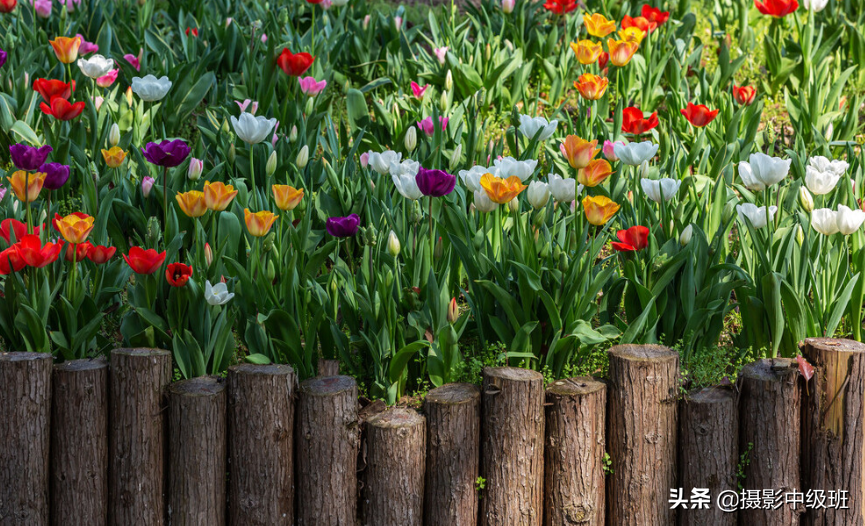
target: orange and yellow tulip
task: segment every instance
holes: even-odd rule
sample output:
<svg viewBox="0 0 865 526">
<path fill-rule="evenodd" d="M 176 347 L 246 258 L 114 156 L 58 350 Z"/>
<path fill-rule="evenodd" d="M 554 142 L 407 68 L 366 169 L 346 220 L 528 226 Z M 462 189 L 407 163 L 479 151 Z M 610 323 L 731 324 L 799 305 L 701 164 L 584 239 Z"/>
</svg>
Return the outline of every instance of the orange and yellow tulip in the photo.
<svg viewBox="0 0 865 526">
<path fill-rule="evenodd" d="M 607 88 L 609 82 L 608 78 L 599 76 L 591 73 L 584 73 L 574 82 L 574 86 L 578 91 L 582 97 L 588 100 L 598 100 L 603 97 Z"/>
<path fill-rule="evenodd" d="M 581 40 L 577 43 L 571 43 L 570 46 L 575 54 L 577 59 L 581 64 L 586 65 L 591 64 L 597 61 L 603 51 L 603 47 L 600 43 L 596 43 L 587 39 L 585 40 Z"/>
<path fill-rule="evenodd" d="M 606 196 L 588 196 L 583 199 L 582 203 L 585 215 L 587 219 L 592 225 L 599 226 L 603 225 L 609 221 L 613 216 L 620 209 L 620 205 L 614 202 Z"/>
<path fill-rule="evenodd" d="M 482 176 L 480 180 L 480 185 L 485 191 L 491 201 L 500 204 L 505 204 L 511 201 L 527 188 L 527 185 L 523 185 L 521 179 L 516 176 L 511 176 L 506 179 L 499 178 L 487 173 Z"/>
<path fill-rule="evenodd" d="M 106 165 L 112 168 L 117 168 L 122 164 L 126 157 L 127 153 L 117 146 L 113 146 L 108 150 L 102 149 L 101 151 Z"/>
<path fill-rule="evenodd" d="M 592 160 L 601 150 L 601 148 L 597 148 L 598 140 L 587 141 L 575 135 L 568 135 L 563 143 L 560 143 L 560 150 L 564 157 L 566 157 L 571 167 L 579 170 L 588 166 Z"/>
<path fill-rule="evenodd" d="M 47 173 L 30 173 L 20 170 L 13 173 L 12 176 L 7 178 L 14 193 L 19 200 L 26 203 L 35 201 L 41 192 Z"/>
<path fill-rule="evenodd" d="M 250 234 L 256 237 L 261 237 L 267 235 L 278 216 L 270 211 L 261 211 L 254 213 L 250 212 L 249 209 L 244 209 L 245 221 L 248 230 Z"/>
<path fill-rule="evenodd" d="M 611 165 L 604 159 L 594 159 L 589 162 L 587 166 L 580 170 L 578 174 L 578 182 L 586 187 L 594 187 L 603 182 L 608 177 L 611 175 L 612 171 Z"/>
<path fill-rule="evenodd" d="M 94 217 L 88 215 L 76 214 L 70 214 L 55 221 L 55 225 L 61 234 L 68 243 L 75 245 L 84 243 L 87 238 L 94 227 Z"/>
<path fill-rule="evenodd" d="M 629 63 L 631 59 L 636 52 L 640 43 L 623 40 L 618 40 L 608 39 L 608 46 L 611 63 L 616 66 L 621 67 Z"/>
<path fill-rule="evenodd" d="M 234 189 L 233 185 L 227 185 L 221 182 L 212 182 L 206 181 L 203 188 L 205 207 L 213 211 L 222 211 L 226 210 L 238 192 Z"/>
<path fill-rule="evenodd" d="M 60 63 L 69 64 L 77 60 L 79 47 L 81 43 L 81 37 L 64 37 L 56 37 L 55 40 L 49 41 Z"/>
<path fill-rule="evenodd" d="M 293 186 L 273 184 L 272 187 L 272 192 L 277 206 L 280 210 L 289 211 L 295 209 L 300 203 L 304 195 L 304 189 L 295 189 Z"/>
<path fill-rule="evenodd" d="M 605 18 L 605 16 L 599 13 L 596 13 L 591 15 L 583 15 L 583 20 L 589 34 L 599 38 L 603 38 L 616 30 L 616 23 Z"/>
<path fill-rule="evenodd" d="M 631 26 L 618 31 L 618 34 L 621 40 L 628 42 L 634 42 L 638 44 L 642 42 L 642 41 L 647 34 L 639 28 L 634 26 Z"/>
<path fill-rule="evenodd" d="M 176 200 L 181 209 L 188 217 L 195 218 L 201 217 L 207 212 L 208 208 L 205 203 L 204 193 L 202 191 L 192 190 L 184 193 L 178 193 L 176 196 Z"/>
</svg>

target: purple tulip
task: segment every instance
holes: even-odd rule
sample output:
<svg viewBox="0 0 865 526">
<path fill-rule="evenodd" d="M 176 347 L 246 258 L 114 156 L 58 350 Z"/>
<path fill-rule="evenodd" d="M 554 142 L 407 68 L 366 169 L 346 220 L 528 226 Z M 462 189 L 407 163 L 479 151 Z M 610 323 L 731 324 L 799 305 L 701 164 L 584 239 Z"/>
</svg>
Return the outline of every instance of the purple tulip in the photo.
<svg viewBox="0 0 865 526">
<path fill-rule="evenodd" d="M 160 143 L 149 142 L 142 150 L 145 159 L 155 165 L 165 167 L 175 167 L 184 162 L 191 152 L 190 147 L 180 138 L 175 140 L 164 140 Z"/>
<path fill-rule="evenodd" d="M 357 214 L 352 214 L 346 217 L 332 217 L 327 219 L 326 224 L 326 231 L 332 236 L 341 238 L 354 236 L 358 229 L 360 219 Z"/>
<path fill-rule="evenodd" d="M 2 201 L 6 194 L 7 190 L 5 187 L 0 186 L 0 201 Z"/>
<path fill-rule="evenodd" d="M 426 169 L 421 167 L 416 176 L 416 182 L 419 190 L 426 196 L 439 197 L 449 194 L 454 190 L 456 177 L 442 170 L 430 169 Z"/>
<path fill-rule="evenodd" d="M 9 146 L 10 155 L 15 166 L 21 170 L 34 171 L 44 164 L 47 157 L 54 149 L 49 145 L 42 146 L 41 148 L 32 147 L 21 143 L 17 143 Z"/>
<path fill-rule="evenodd" d="M 1 67 L 6 63 L 8 54 L 2 49 L 0 49 L 0 67 Z"/>
<path fill-rule="evenodd" d="M 41 166 L 38 171 L 47 174 L 42 187 L 49 190 L 55 190 L 59 189 L 65 185 L 70 175 L 70 167 L 59 163 L 48 163 Z"/>
</svg>

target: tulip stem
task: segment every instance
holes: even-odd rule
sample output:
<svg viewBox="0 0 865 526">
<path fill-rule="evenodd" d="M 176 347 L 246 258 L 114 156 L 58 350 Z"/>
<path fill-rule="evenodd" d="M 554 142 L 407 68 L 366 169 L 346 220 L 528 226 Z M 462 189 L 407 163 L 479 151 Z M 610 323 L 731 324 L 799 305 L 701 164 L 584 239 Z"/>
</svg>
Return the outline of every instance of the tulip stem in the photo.
<svg viewBox="0 0 865 526">
<path fill-rule="evenodd" d="M 168 240 L 167 236 L 168 228 L 168 213 L 167 196 L 168 192 L 167 181 L 167 174 L 168 168 L 166 165 L 163 169 L 163 196 L 164 218 L 164 235 L 163 239 L 164 245 L 167 250 Z"/>
<path fill-rule="evenodd" d="M 429 196 L 429 211 L 428 215 L 429 225 L 430 253 L 431 269 L 434 265 L 434 235 L 433 228 L 432 205 L 433 203 L 432 196 Z"/>
<path fill-rule="evenodd" d="M 250 168 L 250 180 L 252 197 L 251 202 L 253 203 L 255 211 L 258 211 L 257 204 L 257 196 L 255 180 L 254 161 L 254 144 L 250 144 L 250 156 L 249 160 Z"/>
</svg>

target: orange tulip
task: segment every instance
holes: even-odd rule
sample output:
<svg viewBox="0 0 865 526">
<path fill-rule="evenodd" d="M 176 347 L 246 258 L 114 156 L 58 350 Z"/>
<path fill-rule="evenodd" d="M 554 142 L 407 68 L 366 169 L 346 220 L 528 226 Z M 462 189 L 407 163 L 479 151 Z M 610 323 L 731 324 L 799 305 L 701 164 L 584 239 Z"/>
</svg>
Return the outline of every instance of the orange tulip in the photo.
<svg viewBox="0 0 865 526">
<path fill-rule="evenodd" d="M 217 182 L 211 183 L 206 180 L 203 190 L 205 206 L 212 211 L 225 211 L 239 191 L 234 190 L 233 185 L 227 185 L 221 182 Z"/>
<path fill-rule="evenodd" d="M 598 38 L 602 38 L 615 31 L 616 25 L 614 21 L 610 21 L 600 13 L 596 13 L 591 15 L 583 15 L 583 20 L 589 34 Z"/>
<path fill-rule="evenodd" d="M 14 193 L 19 200 L 26 203 L 35 201 L 41 191 L 47 173 L 30 173 L 20 170 L 13 173 L 12 176 L 7 178 Z"/>
<path fill-rule="evenodd" d="M 77 37 L 56 37 L 54 41 L 49 41 L 59 61 L 65 64 L 69 64 L 77 60 L 79 47 L 81 43 L 81 38 L 76 36 Z"/>
<path fill-rule="evenodd" d="M 83 244 L 94 227 L 93 225 L 95 218 L 91 216 L 80 214 L 70 214 L 55 221 L 55 226 L 68 243 L 75 245 Z M 80 260 L 84 258 L 76 258 Z"/>
<path fill-rule="evenodd" d="M 592 225 L 599 226 L 603 225 L 611 219 L 620 208 L 620 206 L 605 196 L 588 196 L 583 199 L 582 204 L 584 208 L 584 212 L 587 219 Z"/>
<path fill-rule="evenodd" d="M 295 209 L 300 203 L 304 195 L 304 189 L 295 189 L 293 186 L 273 184 L 272 187 L 273 196 L 277 206 L 280 210 L 287 211 Z"/>
<path fill-rule="evenodd" d="M 564 157 L 566 157 L 571 167 L 579 170 L 588 166 L 592 160 L 602 149 L 597 148 L 598 140 L 587 141 L 575 135 L 568 135 L 563 143 L 560 143 L 560 150 Z"/>
<path fill-rule="evenodd" d="M 278 216 L 270 211 L 261 211 L 254 213 L 250 212 L 248 208 L 244 210 L 245 218 L 245 223 L 250 234 L 256 237 L 261 237 L 267 234 Z"/>
<path fill-rule="evenodd" d="M 499 178 L 487 173 L 482 176 L 480 180 L 480 185 L 485 191 L 491 201 L 500 204 L 506 204 L 519 195 L 528 186 L 522 184 L 521 178 L 515 176 L 511 176 L 506 179 Z"/>
<path fill-rule="evenodd" d="M 639 28 L 634 26 L 624 28 L 618 32 L 619 37 L 624 41 L 629 42 L 641 43 L 646 35 L 646 33 Z"/>
<path fill-rule="evenodd" d="M 597 61 L 603 51 L 603 47 L 600 43 L 596 43 L 587 39 L 585 40 L 581 40 L 577 43 L 571 43 L 570 46 L 575 54 L 577 59 L 581 64 L 586 65 L 591 64 Z"/>
<path fill-rule="evenodd" d="M 588 165 L 579 171 L 578 176 L 578 182 L 586 187 L 594 187 L 603 182 L 607 177 L 611 175 L 612 171 L 611 165 L 605 159 L 595 159 L 590 161 Z"/>
<path fill-rule="evenodd" d="M 189 217 L 195 218 L 203 216 L 207 212 L 208 208 L 205 203 L 204 193 L 202 191 L 192 190 L 184 193 L 178 193 L 176 196 L 177 203 L 185 214 Z"/>
<path fill-rule="evenodd" d="M 622 40 L 618 40 L 608 39 L 608 46 L 610 57 L 610 61 L 616 66 L 621 67 L 629 63 L 639 46 L 639 43 Z"/>
<path fill-rule="evenodd" d="M 117 146 L 113 146 L 108 150 L 102 149 L 101 151 L 106 165 L 112 168 L 117 168 L 122 164 L 126 157 L 127 153 Z"/>
<path fill-rule="evenodd" d="M 588 100 L 598 100 L 603 97 L 609 82 L 608 78 L 599 76 L 591 73 L 584 73 L 574 82 L 574 86 L 578 91 L 582 97 Z"/>
</svg>

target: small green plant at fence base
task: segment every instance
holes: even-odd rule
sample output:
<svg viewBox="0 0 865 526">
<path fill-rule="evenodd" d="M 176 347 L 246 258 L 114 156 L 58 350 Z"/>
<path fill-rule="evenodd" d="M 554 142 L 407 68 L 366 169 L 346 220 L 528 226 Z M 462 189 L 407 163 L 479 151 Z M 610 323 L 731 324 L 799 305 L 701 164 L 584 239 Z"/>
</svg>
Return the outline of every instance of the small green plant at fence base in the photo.
<svg viewBox="0 0 865 526">
<path fill-rule="evenodd" d="M 486 483 L 486 479 L 480 476 L 476 479 L 475 484 L 475 490 L 478 492 L 484 491 Z"/>
<path fill-rule="evenodd" d="M 746 468 L 751 463 L 750 454 L 753 448 L 753 443 L 749 442 L 747 448 L 740 456 L 739 462 L 737 467 L 737 471 L 736 475 L 739 489 L 744 489 L 745 473 Z"/>
<path fill-rule="evenodd" d="M 605 452 L 602 460 L 603 470 L 605 475 L 611 475 L 615 472 L 612 467 L 612 460 L 609 453 Z"/>
</svg>

